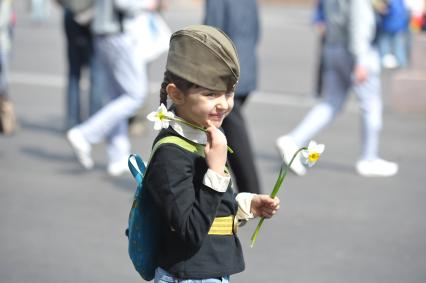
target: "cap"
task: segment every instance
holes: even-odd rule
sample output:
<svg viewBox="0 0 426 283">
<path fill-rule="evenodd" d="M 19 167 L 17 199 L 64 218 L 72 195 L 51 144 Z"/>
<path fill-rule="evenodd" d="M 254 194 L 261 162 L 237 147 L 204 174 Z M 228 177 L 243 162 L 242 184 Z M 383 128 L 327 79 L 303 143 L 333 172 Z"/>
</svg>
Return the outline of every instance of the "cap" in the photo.
<svg viewBox="0 0 426 283">
<path fill-rule="evenodd" d="M 236 49 L 230 38 L 223 32 L 216 28 L 205 25 L 192 25 L 173 33 L 170 40 L 170 44 L 166 66 L 166 69 L 176 75 L 188 81 L 205 88 L 216 91 L 223 91 L 225 92 L 234 91 L 238 81 L 240 73 L 240 68 Z"/>
</svg>

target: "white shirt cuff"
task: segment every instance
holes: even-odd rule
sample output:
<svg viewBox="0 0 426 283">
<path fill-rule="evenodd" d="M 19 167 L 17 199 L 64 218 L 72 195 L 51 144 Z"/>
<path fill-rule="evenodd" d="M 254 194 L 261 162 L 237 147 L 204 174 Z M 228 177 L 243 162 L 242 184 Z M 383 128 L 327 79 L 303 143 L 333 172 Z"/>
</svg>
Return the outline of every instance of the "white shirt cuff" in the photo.
<svg viewBox="0 0 426 283">
<path fill-rule="evenodd" d="M 238 222 L 242 222 L 240 225 L 244 224 L 247 220 L 254 218 L 253 212 L 252 214 L 251 211 L 251 203 L 253 198 L 255 194 L 244 192 L 245 193 L 240 193 L 236 195 L 236 200 L 238 204 L 238 210 L 236 215 L 236 219 Z"/>
<path fill-rule="evenodd" d="M 203 183 L 203 184 L 218 192 L 225 193 L 229 185 L 231 178 L 229 174 L 227 174 L 223 176 L 210 169 L 209 168 L 204 176 Z"/>
</svg>

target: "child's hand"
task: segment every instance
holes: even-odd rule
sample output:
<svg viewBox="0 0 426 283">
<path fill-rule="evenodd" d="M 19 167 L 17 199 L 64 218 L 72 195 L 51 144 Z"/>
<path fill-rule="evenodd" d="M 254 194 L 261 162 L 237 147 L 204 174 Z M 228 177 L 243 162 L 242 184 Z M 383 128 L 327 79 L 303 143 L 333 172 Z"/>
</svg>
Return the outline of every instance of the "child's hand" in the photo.
<svg viewBox="0 0 426 283">
<path fill-rule="evenodd" d="M 278 197 L 272 198 L 268 195 L 255 195 L 252 200 L 251 205 L 251 212 L 254 216 L 258 216 L 268 218 L 272 217 L 278 210 L 280 201 Z"/>
<path fill-rule="evenodd" d="M 207 143 L 205 147 L 205 152 L 207 164 L 210 169 L 221 175 L 225 175 L 224 171 L 227 158 L 227 141 L 225 135 L 210 122 L 212 121 L 208 121 L 208 126 L 206 130 L 207 139 Z"/>
</svg>

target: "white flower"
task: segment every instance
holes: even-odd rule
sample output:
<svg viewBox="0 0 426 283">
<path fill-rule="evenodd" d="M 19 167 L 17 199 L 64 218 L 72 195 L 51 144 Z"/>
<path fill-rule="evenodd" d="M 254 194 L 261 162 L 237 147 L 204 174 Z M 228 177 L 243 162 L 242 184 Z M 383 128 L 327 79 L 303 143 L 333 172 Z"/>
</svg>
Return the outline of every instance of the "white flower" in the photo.
<svg viewBox="0 0 426 283">
<path fill-rule="evenodd" d="M 154 122 L 154 130 L 160 130 L 163 128 L 167 129 L 169 126 L 169 122 L 174 119 L 174 115 L 175 116 L 173 112 L 167 111 L 167 109 L 163 103 L 158 107 L 157 111 L 154 111 L 147 115 L 147 119 L 153 122 Z"/>
<path fill-rule="evenodd" d="M 315 164 L 320 157 L 323 152 L 325 148 L 324 144 L 318 144 L 314 141 L 310 141 L 307 150 L 302 151 L 302 159 L 303 163 L 311 167 Z"/>
</svg>

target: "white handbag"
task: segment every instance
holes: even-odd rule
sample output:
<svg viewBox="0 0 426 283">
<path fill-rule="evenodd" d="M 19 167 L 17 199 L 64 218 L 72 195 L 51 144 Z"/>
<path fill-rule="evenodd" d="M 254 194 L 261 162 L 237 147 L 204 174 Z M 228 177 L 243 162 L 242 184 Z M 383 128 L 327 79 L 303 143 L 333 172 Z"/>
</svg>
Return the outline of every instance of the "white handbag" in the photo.
<svg viewBox="0 0 426 283">
<path fill-rule="evenodd" d="M 142 54 L 144 59 L 147 63 L 156 59 L 161 55 L 168 50 L 171 32 L 167 24 L 164 20 L 162 16 L 157 12 L 146 12 L 144 16 L 144 23 L 141 30 L 142 40 L 143 44 L 142 45 L 143 50 Z"/>
</svg>

